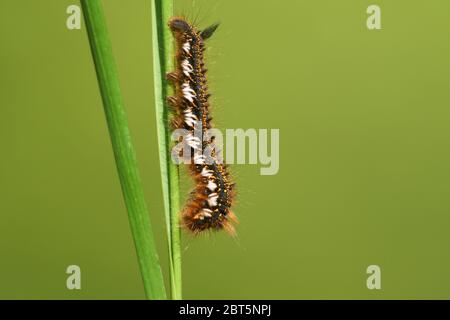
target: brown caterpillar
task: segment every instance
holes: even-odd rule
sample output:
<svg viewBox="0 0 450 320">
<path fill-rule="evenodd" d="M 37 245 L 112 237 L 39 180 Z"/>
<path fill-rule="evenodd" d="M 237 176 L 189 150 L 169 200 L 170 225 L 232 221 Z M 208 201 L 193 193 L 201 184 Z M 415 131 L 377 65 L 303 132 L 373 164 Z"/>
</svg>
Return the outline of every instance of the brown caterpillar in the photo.
<svg viewBox="0 0 450 320">
<path fill-rule="evenodd" d="M 209 146 L 213 143 L 214 138 L 205 139 L 206 130 L 211 128 L 211 117 L 209 111 L 209 97 L 203 53 L 205 49 L 204 41 L 213 35 L 219 24 L 215 24 L 201 31 L 181 17 L 172 17 L 168 24 L 176 41 L 176 67 L 175 71 L 168 73 L 167 78 L 173 83 L 175 95 L 168 98 L 168 102 L 173 108 L 174 114 L 172 125 L 174 129 L 186 129 L 189 133 L 182 139 L 191 151 L 191 164 L 189 170 L 196 184 L 186 205 L 181 215 L 182 226 L 196 234 L 208 230 L 217 230 L 224 229 L 234 236 L 234 228 L 230 222 L 237 222 L 236 217 L 230 210 L 234 197 L 234 185 L 231 181 L 225 165 L 219 161 L 214 151 L 208 161 L 203 152 Z M 196 122 L 201 124 L 201 138 L 194 135 Z"/>
</svg>

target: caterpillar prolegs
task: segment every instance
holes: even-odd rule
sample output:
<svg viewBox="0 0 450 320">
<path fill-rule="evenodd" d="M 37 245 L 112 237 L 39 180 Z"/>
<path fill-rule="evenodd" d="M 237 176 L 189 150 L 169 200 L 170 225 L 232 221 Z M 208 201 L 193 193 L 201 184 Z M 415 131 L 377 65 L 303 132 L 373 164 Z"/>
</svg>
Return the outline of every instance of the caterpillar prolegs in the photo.
<svg viewBox="0 0 450 320">
<path fill-rule="evenodd" d="M 168 97 L 169 104 L 173 107 L 174 115 L 172 122 L 173 129 L 185 129 L 188 133 L 183 137 L 183 141 L 191 151 L 191 159 L 189 169 L 190 173 L 194 180 L 195 186 L 187 203 L 181 214 L 181 222 L 184 227 L 196 234 L 208 230 L 218 230 L 223 229 L 234 235 L 233 223 L 238 221 L 230 209 L 234 198 L 234 185 L 231 181 L 226 165 L 219 161 L 217 153 L 213 152 L 207 161 L 204 151 L 213 144 L 214 138 L 206 138 L 206 130 L 211 129 L 210 105 L 208 101 L 209 96 L 206 75 L 206 71 L 203 54 L 205 49 L 204 41 L 212 35 L 219 25 L 215 24 L 201 31 L 182 17 L 172 17 L 168 23 L 176 42 L 175 70 L 167 75 L 174 87 L 175 96 Z M 200 138 L 195 133 L 197 123 L 201 125 Z"/>
</svg>

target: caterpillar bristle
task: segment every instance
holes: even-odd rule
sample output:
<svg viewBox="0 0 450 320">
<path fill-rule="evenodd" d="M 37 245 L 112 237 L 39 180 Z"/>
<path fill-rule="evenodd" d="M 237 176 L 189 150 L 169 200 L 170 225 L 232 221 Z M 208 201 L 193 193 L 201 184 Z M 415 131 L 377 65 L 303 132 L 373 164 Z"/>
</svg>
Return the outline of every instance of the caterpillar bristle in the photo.
<svg viewBox="0 0 450 320">
<path fill-rule="evenodd" d="M 205 40 L 211 37 L 219 26 L 219 23 L 216 23 L 212 25 L 203 30 L 200 34 L 201 38 L 204 40 Z"/>
</svg>

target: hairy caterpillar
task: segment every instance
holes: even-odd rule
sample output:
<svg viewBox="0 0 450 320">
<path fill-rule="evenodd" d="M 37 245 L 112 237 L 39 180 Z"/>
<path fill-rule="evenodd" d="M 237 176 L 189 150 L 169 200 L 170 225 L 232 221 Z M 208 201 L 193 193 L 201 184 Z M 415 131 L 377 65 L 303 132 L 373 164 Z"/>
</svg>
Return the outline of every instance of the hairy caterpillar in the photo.
<svg viewBox="0 0 450 320">
<path fill-rule="evenodd" d="M 176 42 L 176 70 L 167 74 L 167 78 L 173 83 L 175 95 L 168 98 L 168 103 L 173 107 L 175 115 L 172 120 L 173 129 L 186 129 L 189 133 L 182 139 L 191 150 L 191 162 L 189 170 L 196 184 L 186 205 L 181 215 L 182 225 L 189 230 L 196 234 L 206 230 L 217 230 L 224 229 L 234 236 L 234 229 L 231 222 L 237 222 L 236 216 L 230 211 L 234 196 L 234 184 L 230 181 L 230 177 L 225 165 L 219 161 L 214 151 L 208 162 L 203 151 L 213 143 L 214 138 L 205 138 L 206 130 L 211 128 L 211 117 L 209 111 L 210 106 L 208 100 L 209 96 L 206 77 L 206 70 L 203 58 L 203 53 L 205 49 L 204 41 L 212 35 L 219 25 L 215 24 L 201 31 L 181 17 L 172 17 L 168 23 Z M 201 139 L 194 134 L 196 122 L 201 125 Z"/>
</svg>

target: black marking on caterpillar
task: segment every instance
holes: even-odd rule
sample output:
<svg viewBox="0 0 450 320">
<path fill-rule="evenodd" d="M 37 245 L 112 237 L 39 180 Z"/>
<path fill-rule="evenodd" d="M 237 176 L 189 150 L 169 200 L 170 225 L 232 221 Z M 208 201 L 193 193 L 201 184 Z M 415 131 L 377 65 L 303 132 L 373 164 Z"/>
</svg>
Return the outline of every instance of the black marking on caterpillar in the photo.
<svg viewBox="0 0 450 320">
<path fill-rule="evenodd" d="M 231 181 L 226 165 L 218 161 L 213 153 L 212 161 L 206 162 L 202 151 L 213 143 L 213 139 L 203 141 L 194 135 L 195 123 L 200 121 L 203 137 L 206 130 L 211 128 L 210 105 L 208 101 L 209 97 L 203 53 L 205 49 L 204 41 L 212 36 L 219 24 L 215 24 L 201 31 L 181 17 L 172 17 L 168 23 L 176 42 L 176 70 L 167 74 L 167 78 L 174 84 L 175 95 L 168 98 L 168 103 L 173 107 L 175 115 L 172 120 L 172 127 L 185 129 L 190 132 L 183 140 L 191 149 L 191 164 L 189 170 L 196 184 L 186 205 L 181 215 L 182 225 L 189 230 L 196 234 L 206 230 L 217 230 L 224 229 L 234 236 L 234 229 L 231 222 L 238 222 L 235 216 L 230 210 L 234 197 L 234 185 Z"/>
</svg>

